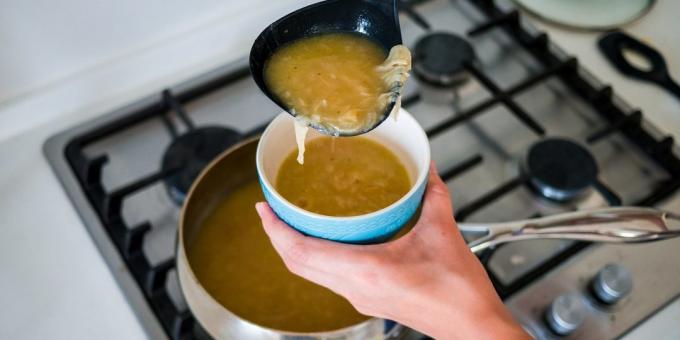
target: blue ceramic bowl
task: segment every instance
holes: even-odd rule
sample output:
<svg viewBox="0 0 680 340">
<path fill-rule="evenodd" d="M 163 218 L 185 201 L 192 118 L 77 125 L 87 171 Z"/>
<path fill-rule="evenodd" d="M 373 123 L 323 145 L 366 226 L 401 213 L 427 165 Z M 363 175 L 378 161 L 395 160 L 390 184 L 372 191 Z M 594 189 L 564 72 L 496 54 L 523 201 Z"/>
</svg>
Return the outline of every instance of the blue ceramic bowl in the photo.
<svg viewBox="0 0 680 340">
<path fill-rule="evenodd" d="M 386 208 L 367 214 L 348 217 L 327 216 L 307 211 L 294 205 L 276 192 L 274 185 L 278 169 L 286 157 L 296 149 L 293 126 L 295 119 L 286 113 L 282 113 L 273 120 L 262 135 L 257 148 L 256 161 L 258 175 L 266 200 L 279 217 L 291 226 L 305 234 L 335 241 L 350 243 L 375 243 L 385 241 L 397 233 L 413 216 L 420 204 L 426 187 L 430 158 L 430 150 L 427 136 L 416 120 L 401 108 L 397 119 L 388 119 L 375 129 L 361 136 L 377 141 L 387 147 L 398 156 L 406 167 L 412 182 L 411 190 L 399 200 Z M 322 136 L 311 128 L 306 140 Z"/>
</svg>

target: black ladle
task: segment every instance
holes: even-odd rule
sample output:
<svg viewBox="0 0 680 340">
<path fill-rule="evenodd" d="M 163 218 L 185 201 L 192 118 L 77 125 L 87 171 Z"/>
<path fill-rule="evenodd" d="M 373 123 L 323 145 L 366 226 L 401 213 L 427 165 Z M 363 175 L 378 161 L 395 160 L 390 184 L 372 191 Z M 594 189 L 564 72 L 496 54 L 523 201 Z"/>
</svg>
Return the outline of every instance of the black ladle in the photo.
<svg viewBox="0 0 680 340">
<path fill-rule="evenodd" d="M 606 34 L 599 40 L 598 44 L 601 51 L 615 66 L 619 71 L 629 76 L 639 79 L 655 83 L 663 87 L 680 99 L 680 85 L 671 78 L 664 58 L 658 51 L 646 44 L 620 31 L 615 31 Z M 649 70 L 641 69 L 630 63 L 623 54 L 626 49 L 637 53 L 646 59 L 651 67 Z"/>
<path fill-rule="evenodd" d="M 265 95 L 291 115 L 297 115 L 269 90 L 265 83 L 263 73 L 266 62 L 279 48 L 291 42 L 312 36 L 327 33 L 352 33 L 361 35 L 370 39 L 382 46 L 386 52 L 394 46 L 402 43 L 396 0 L 327 0 L 302 8 L 283 17 L 270 25 L 256 38 L 250 53 L 250 69 L 255 82 Z M 395 103 L 390 101 L 383 114 L 374 125 L 360 131 L 342 132 L 340 136 L 352 136 L 368 132 L 384 121 L 394 107 Z M 323 133 L 328 133 L 324 127 L 314 124 L 310 126 Z"/>
</svg>

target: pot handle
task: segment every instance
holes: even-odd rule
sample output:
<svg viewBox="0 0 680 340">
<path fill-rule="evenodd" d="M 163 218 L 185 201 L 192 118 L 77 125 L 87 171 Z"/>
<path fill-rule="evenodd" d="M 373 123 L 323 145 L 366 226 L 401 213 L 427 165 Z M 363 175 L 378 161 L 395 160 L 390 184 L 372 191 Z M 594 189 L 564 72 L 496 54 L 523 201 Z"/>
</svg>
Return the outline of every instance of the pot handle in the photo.
<svg viewBox="0 0 680 340">
<path fill-rule="evenodd" d="M 521 240 L 538 239 L 565 239 L 595 242 L 626 243 L 634 243 L 655 241 L 680 236 L 680 215 L 652 208 L 630 207 L 611 208 L 579 211 L 513 222 L 485 224 L 461 223 L 458 228 L 465 234 L 482 234 L 483 236 L 471 242 L 469 246 L 474 254 L 499 244 Z"/>
</svg>

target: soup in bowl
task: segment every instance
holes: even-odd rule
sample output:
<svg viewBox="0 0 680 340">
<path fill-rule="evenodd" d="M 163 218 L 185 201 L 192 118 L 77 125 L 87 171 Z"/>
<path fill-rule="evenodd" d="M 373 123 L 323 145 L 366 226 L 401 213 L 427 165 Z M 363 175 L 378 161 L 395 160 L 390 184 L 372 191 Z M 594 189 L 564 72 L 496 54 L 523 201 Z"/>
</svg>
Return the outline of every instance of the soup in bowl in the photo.
<svg viewBox="0 0 680 340">
<path fill-rule="evenodd" d="M 427 136 L 417 121 L 402 108 L 395 119 L 388 119 L 375 129 L 359 137 L 336 137 L 340 138 L 364 138 L 385 148 L 403 165 L 403 169 L 408 177 L 408 190 L 394 202 L 377 210 L 351 216 L 336 216 L 326 215 L 308 210 L 291 202 L 297 200 L 290 199 L 290 183 L 288 183 L 286 196 L 279 192 L 277 182 L 281 180 L 279 173 L 291 154 L 297 150 L 295 136 L 293 132 L 294 118 L 283 112 L 272 121 L 263 134 L 258 145 L 256 156 L 256 163 L 259 180 L 266 200 L 279 217 L 292 227 L 307 235 L 347 243 L 370 243 L 383 242 L 396 234 L 413 216 L 420 204 L 426 187 L 430 158 L 430 151 Z M 331 138 L 311 130 L 307 138 L 307 145 L 313 144 L 317 138 Z M 395 169 L 385 167 L 386 174 Z M 332 144 L 327 151 L 333 153 Z M 308 165 L 311 159 L 307 159 L 304 163 Z M 353 198 L 340 197 L 346 201 Z M 304 181 L 299 181 L 300 185 L 304 185 Z"/>
</svg>

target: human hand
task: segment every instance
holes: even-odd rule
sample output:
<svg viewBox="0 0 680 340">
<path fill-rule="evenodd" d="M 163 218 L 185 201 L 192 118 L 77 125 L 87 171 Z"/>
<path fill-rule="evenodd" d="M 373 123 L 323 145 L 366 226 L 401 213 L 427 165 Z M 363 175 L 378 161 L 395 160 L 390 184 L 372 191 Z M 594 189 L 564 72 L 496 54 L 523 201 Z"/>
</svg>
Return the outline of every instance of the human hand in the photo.
<svg viewBox="0 0 680 340">
<path fill-rule="evenodd" d="M 410 232 L 398 239 L 386 243 L 371 245 L 350 245 L 304 236 L 280 220 L 265 202 L 258 203 L 256 207 L 270 240 L 290 271 L 313 282 L 326 287 L 345 298 L 362 314 L 393 320 L 436 338 L 448 339 L 463 338 L 483 338 L 524 339 L 529 337 L 513 319 L 498 297 L 483 267 L 475 255 L 471 253 L 458 229 L 454 219 L 448 189 L 437 173 L 433 162 L 420 218 Z"/>
</svg>

